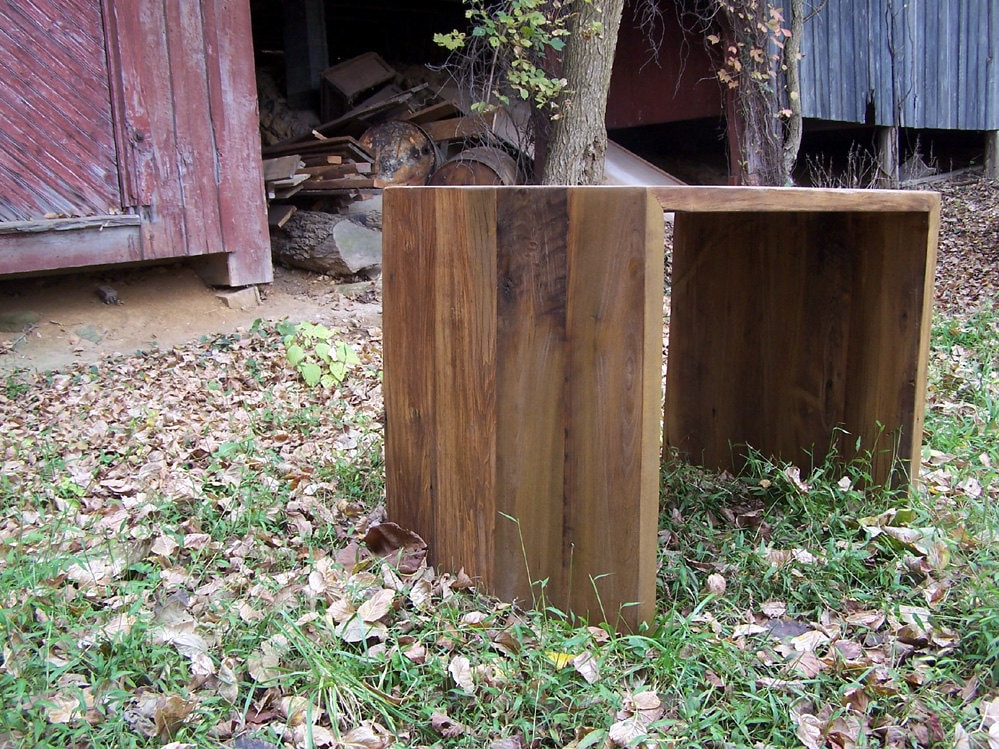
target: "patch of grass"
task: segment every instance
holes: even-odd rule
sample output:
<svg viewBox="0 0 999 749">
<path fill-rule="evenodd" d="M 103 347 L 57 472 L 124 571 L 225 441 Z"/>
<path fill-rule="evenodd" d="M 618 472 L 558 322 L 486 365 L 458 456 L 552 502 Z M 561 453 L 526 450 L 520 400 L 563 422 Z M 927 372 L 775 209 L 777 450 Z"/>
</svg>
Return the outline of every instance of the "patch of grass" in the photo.
<svg viewBox="0 0 999 749">
<path fill-rule="evenodd" d="M 0 746 L 151 747 L 175 740 L 201 746 L 230 746 L 244 733 L 274 745 L 472 746 L 602 747 L 649 744 L 710 749 L 799 746 L 812 729 L 827 746 L 949 746 L 959 723 L 983 742 L 978 708 L 999 694 L 999 514 L 996 358 L 999 342 L 995 315 L 983 310 L 969 317 L 935 321 L 923 479 L 911 493 L 872 488 L 863 460 L 844 465 L 833 457 L 796 468 L 752 454 L 739 476 L 712 473 L 669 459 L 663 464 L 657 614 L 646 630 L 618 635 L 554 610 L 522 611 L 479 594 L 456 576 L 399 569 L 380 559 L 348 555 L 383 503 L 385 474 L 376 359 L 364 341 L 351 342 L 367 364 L 353 369 L 340 389 L 307 388 L 288 365 L 278 332 L 261 323 L 246 335 L 214 339 L 191 351 L 161 352 L 71 376 L 53 374 L 30 385 L 31 409 L 0 437 L 5 469 L 0 478 Z"/>
</svg>

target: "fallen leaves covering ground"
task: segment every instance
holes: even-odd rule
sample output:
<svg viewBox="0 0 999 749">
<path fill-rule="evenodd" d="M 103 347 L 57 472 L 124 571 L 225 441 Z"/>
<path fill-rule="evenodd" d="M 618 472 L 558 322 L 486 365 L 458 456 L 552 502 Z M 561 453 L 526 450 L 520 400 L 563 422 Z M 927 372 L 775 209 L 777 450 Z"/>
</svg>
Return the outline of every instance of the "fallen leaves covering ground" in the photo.
<svg viewBox="0 0 999 749">
<path fill-rule="evenodd" d="M 999 189 L 996 182 L 970 177 L 964 180 L 932 186 L 941 193 L 942 209 L 937 272 L 935 280 L 935 307 L 939 312 L 968 312 L 984 304 L 993 303 L 999 290 Z"/>
<path fill-rule="evenodd" d="M 974 359 L 973 345 L 996 333 L 990 322 L 969 326 L 959 320 L 939 334 L 952 342 L 934 347 L 928 430 L 958 421 L 970 431 L 925 455 L 923 497 L 936 516 L 922 515 L 894 499 L 866 495 L 854 477 L 804 474 L 793 466 L 762 466 L 759 475 L 735 478 L 679 469 L 668 477 L 661 524 L 660 619 L 649 633 L 624 637 L 566 621 L 555 612 L 526 613 L 478 594 L 465 574 L 428 569 L 421 540 L 383 521 L 380 329 L 341 331 L 361 361 L 339 388 L 307 387 L 289 364 L 278 331 L 270 324 L 186 346 L 35 377 L 11 377 L 0 391 L 0 636 L 0 746 L 170 746 L 290 747 L 487 746 L 497 749 L 601 746 L 999 747 L 999 695 L 987 640 L 989 607 L 999 602 L 993 586 L 964 593 L 996 539 L 963 516 L 999 504 L 990 416 L 968 393 L 996 390 L 994 371 Z M 940 308 L 964 316 L 992 299 L 999 260 L 996 184 L 945 186 L 937 293 Z"/>
</svg>

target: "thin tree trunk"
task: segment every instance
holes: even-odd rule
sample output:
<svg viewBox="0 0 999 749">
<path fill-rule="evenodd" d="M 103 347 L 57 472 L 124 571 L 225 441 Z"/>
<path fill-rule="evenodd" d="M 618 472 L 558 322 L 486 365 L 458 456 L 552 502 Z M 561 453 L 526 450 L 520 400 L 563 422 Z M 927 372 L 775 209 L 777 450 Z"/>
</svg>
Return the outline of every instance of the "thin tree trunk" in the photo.
<svg viewBox="0 0 999 749">
<path fill-rule="evenodd" d="M 576 0 L 573 6 L 573 17 L 563 62 L 563 74 L 568 81 L 571 100 L 563 107 L 560 118 L 554 121 L 541 181 L 545 184 L 599 184 L 603 179 L 607 137 L 605 123 L 607 97 L 624 0 Z M 601 33 L 593 33 L 594 23 L 602 26 Z"/>
<path fill-rule="evenodd" d="M 796 162 L 801 143 L 803 126 L 799 61 L 801 42 L 804 26 L 804 0 L 791 0 L 790 5 L 791 36 L 786 42 L 784 52 L 784 60 L 786 68 L 786 83 L 788 95 L 788 107 L 791 113 L 787 124 L 782 153 L 782 173 L 785 184 L 790 183 L 794 166 Z"/>
</svg>

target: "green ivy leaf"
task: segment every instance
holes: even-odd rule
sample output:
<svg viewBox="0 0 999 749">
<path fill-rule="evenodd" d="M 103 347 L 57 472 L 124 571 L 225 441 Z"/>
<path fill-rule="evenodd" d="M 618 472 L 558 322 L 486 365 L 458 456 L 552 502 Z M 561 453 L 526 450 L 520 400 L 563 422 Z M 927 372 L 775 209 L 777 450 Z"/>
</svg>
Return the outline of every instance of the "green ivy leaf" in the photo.
<svg viewBox="0 0 999 749">
<path fill-rule="evenodd" d="M 301 345 L 293 344 L 288 346 L 286 354 L 289 361 L 292 366 L 298 366 L 306 357 L 305 351 Z"/>
<path fill-rule="evenodd" d="M 341 361 L 332 361 L 329 366 L 330 374 L 335 378 L 338 383 L 342 383 L 346 376 L 347 372 L 347 367 L 345 363 Z"/>
<path fill-rule="evenodd" d="M 318 364 L 311 362 L 307 362 L 302 364 L 299 370 L 308 386 L 313 387 L 319 383 L 322 375 L 322 371 Z"/>
</svg>

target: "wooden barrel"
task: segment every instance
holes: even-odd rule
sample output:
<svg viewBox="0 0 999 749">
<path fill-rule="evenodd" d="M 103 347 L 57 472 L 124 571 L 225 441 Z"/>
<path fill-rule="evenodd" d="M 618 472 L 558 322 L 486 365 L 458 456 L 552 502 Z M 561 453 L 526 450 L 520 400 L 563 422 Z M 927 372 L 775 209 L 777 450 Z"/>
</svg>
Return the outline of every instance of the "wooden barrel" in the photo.
<svg viewBox="0 0 999 749">
<path fill-rule="evenodd" d="M 377 188 L 392 185 L 424 185 L 437 164 L 437 151 L 434 143 L 421 128 L 411 123 L 398 121 L 389 121 L 369 128 L 359 139 L 361 145 L 370 151 L 374 157 L 374 183 Z"/>
<path fill-rule="evenodd" d="M 517 165 L 513 158 L 503 150 L 495 147 L 480 146 L 464 150 L 448 160 L 431 177 L 428 184 L 435 186 L 475 185 L 494 186 L 514 185 L 517 181 Z"/>
</svg>

